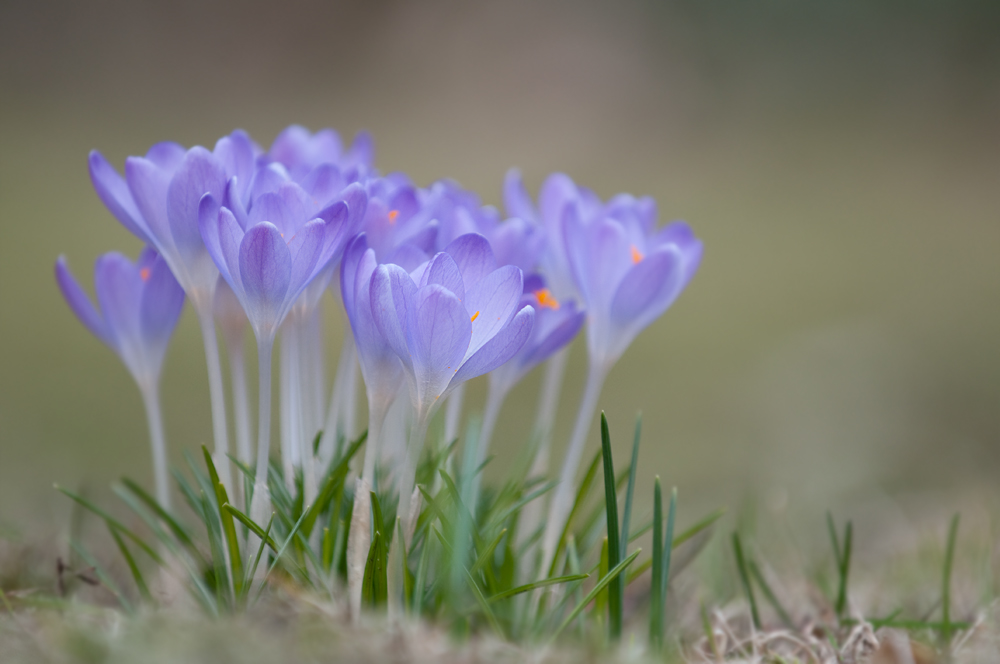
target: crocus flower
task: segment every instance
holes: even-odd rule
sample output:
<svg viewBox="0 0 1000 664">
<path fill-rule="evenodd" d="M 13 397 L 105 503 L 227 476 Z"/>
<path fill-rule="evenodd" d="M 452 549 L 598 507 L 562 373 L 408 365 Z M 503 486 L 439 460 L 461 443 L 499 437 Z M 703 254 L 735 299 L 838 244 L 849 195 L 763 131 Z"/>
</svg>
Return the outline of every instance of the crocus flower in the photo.
<svg viewBox="0 0 1000 664">
<path fill-rule="evenodd" d="M 361 186 L 356 184 L 347 188 L 336 202 L 312 216 L 299 195 L 302 190 L 292 183 L 286 183 L 277 192 L 260 195 L 248 210 L 244 227 L 230 209 L 219 204 L 211 194 L 205 194 L 200 205 L 200 226 L 205 245 L 221 274 L 243 305 L 258 342 L 259 388 L 260 407 L 259 412 L 257 474 L 251 510 L 253 519 L 266 523 L 269 498 L 266 482 L 270 441 L 271 381 L 271 352 L 277 330 L 298 298 L 313 279 L 338 257 L 347 239 L 354 233 L 364 214 L 366 196 Z M 237 184 L 230 180 L 229 188 Z"/>
<path fill-rule="evenodd" d="M 686 224 L 678 221 L 658 230 L 656 226 L 657 208 L 653 199 L 620 194 L 601 206 L 591 192 L 578 187 L 573 193 L 572 182 L 563 176 L 553 176 L 547 183 L 548 199 L 539 199 L 547 225 L 557 216 L 561 219 L 562 255 L 586 311 L 589 364 L 588 380 L 557 488 L 552 501 L 543 546 L 543 563 L 550 565 L 558 536 L 572 503 L 572 481 L 578 467 L 586 437 L 605 377 L 628 346 L 640 332 L 669 308 L 690 281 L 700 264 L 703 246 Z"/>
<path fill-rule="evenodd" d="M 359 132 L 348 150 L 344 150 L 342 141 L 338 133 L 332 129 L 324 129 L 314 133 L 299 125 L 291 125 L 281 132 L 273 143 L 268 153 L 269 158 L 284 165 L 295 180 L 300 181 L 317 168 L 323 165 L 334 165 L 344 171 L 350 170 L 368 172 L 373 169 L 374 155 L 374 146 L 371 136 L 366 132 Z"/>
<path fill-rule="evenodd" d="M 443 398 L 467 380 L 491 371 L 510 359 L 525 343 L 532 327 L 535 312 L 530 306 L 520 307 L 523 279 L 520 269 L 510 265 L 497 268 L 487 239 L 477 234 L 467 234 L 456 239 L 447 248 L 409 274 L 397 265 L 379 265 L 372 276 L 371 287 L 372 312 L 377 329 L 402 362 L 415 416 L 408 450 L 411 456 L 419 454 L 430 418 Z M 408 469 L 402 479 L 400 499 L 408 502 L 413 479 Z"/>
<path fill-rule="evenodd" d="M 199 146 L 186 150 L 178 144 L 166 142 L 154 145 L 144 157 L 129 157 L 126 161 L 124 179 L 98 151 L 92 151 L 89 158 L 90 175 L 96 191 L 108 209 L 128 230 L 155 248 L 168 265 L 195 308 L 201 326 L 208 368 L 215 448 L 215 458 L 223 483 L 229 487 L 231 474 L 227 457 L 228 443 L 222 376 L 213 315 L 213 298 L 218 272 L 202 241 L 199 230 L 199 201 L 206 192 L 220 199 L 228 180 L 234 177 L 242 193 L 250 186 L 259 150 L 245 132 L 238 130 L 218 141 L 211 152 Z"/>
<path fill-rule="evenodd" d="M 163 258 L 153 249 L 146 248 L 134 264 L 121 254 L 109 253 L 99 258 L 95 266 L 95 288 L 98 304 L 96 308 L 70 272 L 63 257 L 58 258 L 55 269 L 57 282 L 71 310 L 88 329 L 119 356 L 137 383 L 144 399 L 150 431 L 157 496 L 162 505 L 169 508 L 169 490 L 164 435 L 158 395 L 160 373 L 165 352 L 184 303 L 184 293 Z"/>
</svg>

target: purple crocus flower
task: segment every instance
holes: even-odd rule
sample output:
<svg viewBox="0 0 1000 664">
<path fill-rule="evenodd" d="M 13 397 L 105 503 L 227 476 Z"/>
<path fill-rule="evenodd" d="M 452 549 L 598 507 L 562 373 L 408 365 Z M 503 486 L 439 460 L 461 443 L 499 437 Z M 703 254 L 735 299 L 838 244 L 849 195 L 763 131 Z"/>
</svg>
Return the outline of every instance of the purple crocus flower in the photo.
<svg viewBox="0 0 1000 664">
<path fill-rule="evenodd" d="M 161 368 L 166 349 L 184 304 L 184 293 L 164 260 L 154 249 L 146 247 L 134 264 L 124 256 L 113 252 L 100 257 L 95 266 L 94 282 L 98 305 L 96 309 L 69 269 L 63 256 L 58 259 L 55 268 L 57 282 L 71 310 L 88 329 L 119 356 L 139 386 L 146 407 L 152 446 L 157 496 L 162 505 L 169 507 L 169 491 L 165 445 L 158 393 Z"/>
<path fill-rule="evenodd" d="M 209 375 L 216 462 L 224 484 L 229 486 L 231 474 L 227 457 L 228 443 L 222 376 L 213 316 L 213 298 L 218 272 L 202 241 L 199 230 L 199 201 L 206 192 L 220 199 L 227 183 L 233 177 L 240 191 L 245 192 L 250 185 L 256 159 L 260 151 L 245 132 L 238 130 L 218 141 L 211 152 L 199 146 L 187 150 L 175 143 L 165 142 L 154 145 L 144 157 L 129 157 L 126 161 L 124 179 L 98 151 L 92 151 L 89 158 L 90 175 L 96 191 L 108 209 L 127 229 L 157 250 L 168 265 L 195 308 L 201 326 Z"/>
<path fill-rule="evenodd" d="M 291 125 L 281 132 L 273 143 L 268 153 L 269 157 L 287 168 L 293 179 L 300 182 L 311 172 L 323 165 L 334 165 L 345 171 L 353 170 L 357 172 L 367 173 L 373 169 L 374 157 L 374 144 L 370 135 L 366 132 L 359 132 L 348 150 L 344 150 L 343 143 L 338 133 L 329 127 L 312 134 L 307 128 L 297 125 Z"/>
<path fill-rule="evenodd" d="M 252 202 L 243 224 L 230 208 L 219 204 L 211 194 L 205 194 L 200 205 L 200 226 L 205 245 L 221 274 L 243 305 L 258 342 L 259 392 L 260 397 L 256 486 L 251 507 L 252 517 L 262 523 L 266 522 L 269 498 L 266 482 L 270 442 L 271 380 L 271 351 L 278 328 L 310 282 L 338 257 L 347 239 L 354 234 L 363 217 L 367 199 L 362 187 L 356 183 L 343 191 L 337 201 L 313 215 L 307 201 L 301 198 L 302 189 L 293 183 L 284 183 L 277 191 L 263 194 Z M 237 184 L 233 179 L 228 185 L 229 191 Z M 227 189 L 225 201 L 234 199 Z"/>
<path fill-rule="evenodd" d="M 531 306 L 521 307 L 523 277 L 520 268 L 510 265 L 497 268 L 491 247 L 485 237 L 477 234 L 466 234 L 456 239 L 443 250 L 411 273 L 396 265 L 378 265 L 371 279 L 371 307 L 376 328 L 401 361 L 406 376 L 415 417 L 408 452 L 411 457 L 419 454 L 429 421 L 442 399 L 467 380 L 494 370 L 516 354 L 530 335 L 535 312 Z M 400 498 L 404 505 L 408 502 L 413 479 L 410 467 L 402 479 Z"/>
<path fill-rule="evenodd" d="M 562 246 L 549 251 L 549 270 L 565 278 L 567 270 L 586 310 L 589 365 L 588 380 L 551 508 L 543 543 L 543 564 L 550 565 L 558 536 L 572 503 L 572 484 L 605 377 L 628 346 L 640 332 L 669 308 L 690 281 L 700 264 L 703 246 L 686 224 L 679 221 L 657 230 L 657 209 L 654 199 L 621 194 L 603 204 L 589 191 L 575 186 L 568 177 L 557 175 L 549 178 L 543 187 L 539 208 L 548 229 L 559 218 Z M 526 205 L 517 193 L 518 188 L 511 185 L 509 198 L 517 205 Z"/>
</svg>

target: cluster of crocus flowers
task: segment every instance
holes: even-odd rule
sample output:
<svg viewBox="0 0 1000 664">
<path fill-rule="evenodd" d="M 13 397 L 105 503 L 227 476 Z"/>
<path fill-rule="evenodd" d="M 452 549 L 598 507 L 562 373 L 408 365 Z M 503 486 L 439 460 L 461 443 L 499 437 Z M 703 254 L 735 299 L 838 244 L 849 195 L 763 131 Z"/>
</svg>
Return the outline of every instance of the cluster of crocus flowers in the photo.
<svg viewBox="0 0 1000 664">
<path fill-rule="evenodd" d="M 634 338 L 673 303 L 698 269 L 702 244 L 681 221 L 659 228 L 653 199 L 619 195 L 606 202 L 560 173 L 547 178 L 535 204 L 513 170 L 504 183 L 505 215 L 449 179 L 421 188 L 401 173 L 382 175 L 375 169 L 372 139 L 361 133 L 347 149 L 332 129 L 314 133 L 295 125 L 282 132 L 267 151 L 240 130 L 221 138 L 212 150 L 161 142 L 144 156 L 126 159 L 124 177 L 96 151 L 90 155 L 90 172 L 97 193 L 114 217 L 148 245 L 135 265 L 116 253 L 99 259 L 95 279 L 99 308 L 95 308 L 59 258 L 57 280 L 73 312 L 93 333 L 118 353 L 138 382 L 148 408 L 158 499 L 169 505 L 165 448 L 157 389 L 162 358 L 186 294 L 201 324 L 208 367 L 217 466 L 223 483 L 232 490 L 223 377 L 216 338 L 218 324 L 229 352 L 238 459 L 256 468 L 252 494 L 244 497 L 252 519 L 264 525 L 272 512 L 267 480 L 271 449 L 271 355 L 280 338 L 280 454 L 286 483 L 301 472 L 306 502 L 315 498 L 318 467 L 332 459 L 337 439 L 357 435 L 352 426 L 358 366 L 364 382 L 369 418 L 364 461 L 355 472 L 355 502 L 348 547 L 350 604 L 357 610 L 365 554 L 370 540 L 368 492 L 380 481 L 382 493 L 398 495 L 397 515 L 409 520 L 416 465 L 432 419 L 446 402 L 446 437 L 456 432 L 464 382 L 488 374 L 489 390 L 475 452 L 475 468 L 485 459 L 505 397 L 536 365 L 548 364 L 535 433 L 541 439 L 535 471 L 547 473 L 548 440 L 569 342 L 586 326 L 589 377 L 536 555 L 546 570 L 571 505 L 572 486 L 606 375 Z M 320 311 L 326 291 L 342 304 L 348 332 L 328 405 Z M 247 326 L 255 333 L 259 372 L 256 445 L 254 449 L 243 342 Z M 398 451 L 391 468 L 375 473 L 387 445 Z M 389 427 L 390 409 L 401 409 L 406 431 Z"/>
</svg>

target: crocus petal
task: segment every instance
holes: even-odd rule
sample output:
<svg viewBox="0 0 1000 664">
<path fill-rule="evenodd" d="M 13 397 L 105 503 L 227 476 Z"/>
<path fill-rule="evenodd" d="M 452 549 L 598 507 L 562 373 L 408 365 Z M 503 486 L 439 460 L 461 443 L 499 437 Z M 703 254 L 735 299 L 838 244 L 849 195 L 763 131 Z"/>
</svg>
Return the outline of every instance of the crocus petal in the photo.
<svg viewBox="0 0 1000 664">
<path fill-rule="evenodd" d="M 476 352 L 503 327 L 508 323 L 516 311 L 523 291 L 523 278 L 520 269 L 510 264 L 494 270 L 470 289 L 465 298 L 466 311 L 472 322 L 472 335 L 465 357 L 469 357 Z"/>
<path fill-rule="evenodd" d="M 679 249 L 674 245 L 666 245 L 647 256 L 629 270 L 619 284 L 611 303 L 610 315 L 613 322 L 620 326 L 636 326 L 640 329 L 663 313 L 683 290 L 685 273 L 683 257 Z"/>
<path fill-rule="evenodd" d="M 174 245 L 186 261 L 195 260 L 204 250 L 205 244 L 198 229 L 198 208 L 202 197 L 207 193 L 212 194 L 216 201 L 221 201 L 226 188 L 226 176 L 218 162 L 209 151 L 201 147 L 191 148 L 170 184 L 167 194 L 167 217 L 170 222 L 170 229 L 174 239 Z"/>
<path fill-rule="evenodd" d="M 297 232 L 288 244 L 288 249 L 292 258 L 292 266 L 289 287 L 290 297 L 294 298 L 306 287 L 316 274 L 317 262 L 322 252 L 324 239 L 327 231 L 325 222 L 318 219 L 310 222 Z"/>
<path fill-rule="evenodd" d="M 202 198 L 199 205 L 199 230 L 205 247 L 223 278 L 229 283 L 233 283 L 232 266 L 237 263 L 230 263 L 222 246 L 222 234 L 220 220 L 221 209 L 218 203 L 211 194 L 207 193 Z M 236 224 L 235 219 L 230 211 L 226 209 L 227 216 Z M 239 239 L 230 243 L 230 248 L 238 247 Z M 239 230 L 240 238 L 243 230 Z"/>
<path fill-rule="evenodd" d="M 552 173 L 543 183 L 539 192 L 539 212 L 544 222 L 551 230 L 556 232 L 557 236 L 551 239 L 556 242 L 561 235 L 561 227 L 560 222 L 563 217 L 565 207 L 579 200 L 579 190 L 570 177 L 562 173 Z"/>
<path fill-rule="evenodd" d="M 287 233 L 291 234 L 295 231 L 293 216 L 285 197 L 276 191 L 263 194 L 255 199 L 248 213 L 247 226 L 250 227 L 262 222 L 268 222 L 276 226 L 282 234 Z"/>
<path fill-rule="evenodd" d="M 167 193 L 173 173 L 159 167 L 152 160 L 136 157 L 129 157 L 126 161 L 125 173 L 129 189 L 142 216 L 146 223 L 146 228 L 151 241 L 162 254 L 172 250 L 174 246 L 167 214 Z"/>
<path fill-rule="evenodd" d="M 97 150 L 93 150 L 89 156 L 88 163 L 91 180 L 100 199 L 108 209 L 125 228 L 145 242 L 151 242 L 145 224 L 125 180 Z"/>
<path fill-rule="evenodd" d="M 509 216 L 531 221 L 536 221 L 538 216 L 530 197 L 523 183 L 521 174 L 518 169 L 512 168 L 506 174 L 503 187 L 503 193 L 504 205 Z"/>
<path fill-rule="evenodd" d="M 567 258 L 583 300 L 590 309 L 601 308 L 610 303 L 611 291 L 633 264 L 631 246 L 621 224 L 613 220 L 605 218 L 586 224 L 580 219 L 579 214 L 572 206 L 566 209 L 564 221 L 564 234 Z"/>
<path fill-rule="evenodd" d="M 412 371 L 413 363 L 408 345 L 406 329 L 410 316 L 409 307 L 415 298 L 416 287 L 409 275 L 398 265 L 378 265 L 371 279 L 370 292 L 372 313 L 377 329 L 405 366 Z"/>
<path fill-rule="evenodd" d="M 350 163 L 355 164 L 370 165 L 374 163 L 375 155 L 375 150 L 374 141 L 370 133 L 362 130 L 356 134 L 346 155 L 346 160 Z"/>
<path fill-rule="evenodd" d="M 452 257 L 444 251 L 434 257 L 427 265 L 418 282 L 420 287 L 432 284 L 441 285 L 453 294 L 461 301 L 465 299 L 465 289 L 462 276 L 457 265 Z"/>
<path fill-rule="evenodd" d="M 350 314 L 355 310 L 356 292 L 356 281 L 358 268 L 362 258 L 368 250 L 366 235 L 362 233 L 349 240 L 346 246 L 340 268 L 340 281 L 342 300 L 346 311 Z"/>
<path fill-rule="evenodd" d="M 171 174 L 179 168 L 184 159 L 187 152 L 184 147 L 177 143 L 167 141 L 155 144 L 150 148 L 145 157 L 149 161 L 154 164 L 159 168 L 166 171 Z"/>
<path fill-rule="evenodd" d="M 532 367 L 548 359 L 555 352 L 573 340 L 582 327 L 584 322 L 587 318 L 586 312 L 572 310 L 562 315 L 559 323 L 544 336 L 532 350 L 519 360 L 524 367 Z M 538 327 L 542 314 L 535 312 L 535 327 Z M 547 312 L 551 314 L 561 314 L 561 312 Z M 562 305 L 567 308 L 572 305 Z"/>
<path fill-rule="evenodd" d="M 71 273 L 66 263 L 65 257 L 60 256 L 56 263 L 55 272 L 58 285 L 69 307 L 84 326 L 93 334 L 110 347 L 115 348 L 115 340 L 105 321 L 94 307 L 90 299 Z"/>
<path fill-rule="evenodd" d="M 124 256 L 113 251 L 100 257 L 95 266 L 95 290 L 98 302 L 109 330 L 116 340 L 115 347 L 121 347 L 123 340 L 139 338 L 138 314 L 140 310 L 142 281 L 135 266 Z M 131 370 L 137 368 L 130 364 Z M 129 360 L 123 357 L 128 365 Z"/>
<path fill-rule="evenodd" d="M 244 289 L 249 318 L 256 330 L 273 334 L 285 313 L 283 309 L 289 289 L 292 264 L 290 253 L 277 227 L 267 222 L 262 222 L 250 228 L 240 243 L 239 254 L 240 279 Z"/>
<path fill-rule="evenodd" d="M 255 163 L 255 147 L 252 140 L 247 133 L 241 130 L 236 130 L 228 136 L 220 138 L 214 148 L 213 153 L 229 179 L 237 178 L 237 189 L 238 197 L 242 202 L 253 178 Z"/>
<path fill-rule="evenodd" d="M 426 406 L 430 406 L 444 391 L 452 377 L 456 373 L 468 347 L 471 334 L 471 324 L 463 304 L 455 295 L 440 285 L 432 284 L 418 290 L 412 328 L 408 336 L 410 349 L 413 355 L 413 365 L 419 396 Z"/>
<path fill-rule="evenodd" d="M 451 380 L 450 389 L 463 382 L 492 371 L 512 358 L 523 346 L 530 334 L 533 325 L 535 312 L 531 306 L 525 306 L 514 316 L 512 320 L 463 364 Z"/>
<path fill-rule="evenodd" d="M 444 251 L 454 259 L 461 273 L 467 288 L 471 288 L 487 275 L 494 271 L 496 267 L 496 261 L 489 240 L 479 233 L 468 233 L 458 237 L 445 247 Z"/>
<path fill-rule="evenodd" d="M 159 343 L 164 345 L 169 338 L 178 320 L 184 304 L 184 291 L 177 282 L 165 261 L 158 255 L 140 269 L 140 277 L 145 282 L 141 297 L 140 322 L 143 338 L 151 345 Z"/>
</svg>

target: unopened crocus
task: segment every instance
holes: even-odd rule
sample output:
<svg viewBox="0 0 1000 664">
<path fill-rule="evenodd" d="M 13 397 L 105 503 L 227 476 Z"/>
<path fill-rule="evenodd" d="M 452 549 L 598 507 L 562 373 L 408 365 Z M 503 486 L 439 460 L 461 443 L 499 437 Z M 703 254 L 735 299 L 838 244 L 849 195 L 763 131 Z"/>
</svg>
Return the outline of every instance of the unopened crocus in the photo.
<svg viewBox="0 0 1000 664">
<path fill-rule="evenodd" d="M 257 340 L 259 373 L 259 409 L 257 466 L 251 516 L 260 523 L 267 523 L 270 500 L 267 485 L 271 406 L 271 355 L 276 332 L 291 308 L 312 280 L 339 256 L 347 239 L 353 235 L 364 214 L 366 197 L 362 188 L 357 183 L 344 190 L 338 200 L 310 218 L 307 208 L 298 207 L 298 191 L 287 186 L 276 193 L 265 194 L 256 200 L 248 211 L 244 228 L 230 209 L 219 204 L 211 194 L 204 195 L 200 205 L 200 228 L 205 244 L 220 273 L 233 290 L 245 310 Z"/>
<path fill-rule="evenodd" d="M 90 175 L 98 195 L 112 214 L 131 232 L 155 248 L 164 259 L 192 303 L 200 322 L 207 360 L 215 446 L 215 461 L 224 484 L 229 485 L 231 476 L 227 457 L 228 439 L 221 367 L 213 317 L 213 297 L 219 273 L 205 248 L 199 232 L 199 200 L 208 192 L 220 200 L 228 180 L 236 178 L 241 196 L 245 196 L 253 176 L 256 158 L 260 151 L 245 132 L 235 131 L 218 141 L 212 152 L 199 146 L 186 150 L 178 144 L 166 142 L 154 145 L 144 157 L 129 157 L 126 161 L 124 179 L 98 151 L 92 151 L 89 158 Z"/>
<path fill-rule="evenodd" d="M 561 181 L 555 201 L 563 201 L 560 211 L 554 202 L 546 214 L 560 216 L 564 255 L 574 286 L 586 310 L 589 365 L 588 379 L 550 510 L 543 542 L 543 563 L 546 568 L 551 564 L 558 537 L 572 504 L 572 481 L 577 471 L 592 418 L 607 373 L 638 334 L 669 308 L 690 281 L 700 264 L 703 246 L 686 224 L 677 221 L 658 230 L 656 204 L 650 197 L 636 198 L 626 194 L 618 195 L 599 207 L 590 192 L 580 188 L 574 196 L 567 182 Z"/>
<path fill-rule="evenodd" d="M 443 251 L 410 273 L 395 264 L 379 265 L 374 271 L 371 282 L 371 307 L 376 328 L 402 363 L 409 387 L 414 419 L 408 450 L 411 457 L 419 454 L 430 419 L 443 399 L 465 381 L 494 370 L 515 355 L 529 337 L 534 317 L 533 307 L 519 305 L 523 289 L 523 277 L 520 269 L 511 265 L 498 267 L 488 241 L 479 234 L 467 234 L 456 239 Z M 400 483 L 401 504 L 407 503 L 414 478 L 408 469 Z"/>
<path fill-rule="evenodd" d="M 165 441 L 159 399 L 159 380 L 164 356 L 184 303 L 184 293 L 163 258 L 153 249 L 146 248 L 135 263 L 119 253 L 108 253 L 99 258 L 95 266 L 94 280 L 98 306 L 94 305 L 70 272 L 63 256 L 58 259 L 55 268 L 57 282 L 71 310 L 88 329 L 119 356 L 137 383 L 144 401 L 150 432 L 157 499 L 167 509 L 170 505 Z"/>
</svg>

